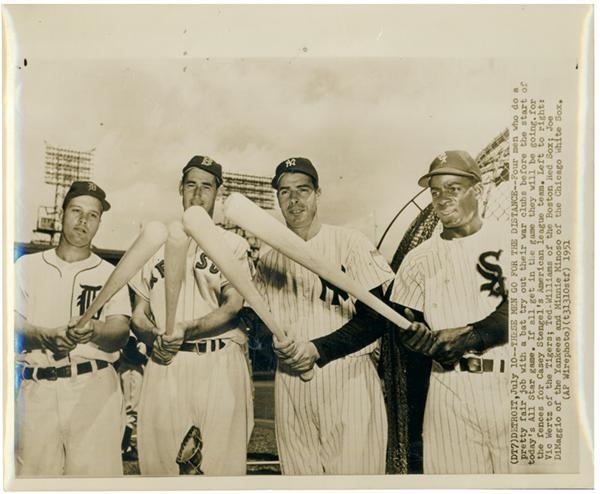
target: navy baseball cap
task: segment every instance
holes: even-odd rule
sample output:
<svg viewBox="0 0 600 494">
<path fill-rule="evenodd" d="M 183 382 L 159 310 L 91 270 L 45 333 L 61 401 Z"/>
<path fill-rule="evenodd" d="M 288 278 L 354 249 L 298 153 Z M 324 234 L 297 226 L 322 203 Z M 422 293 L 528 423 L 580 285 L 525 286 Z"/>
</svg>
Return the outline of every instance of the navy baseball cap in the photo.
<svg viewBox="0 0 600 494">
<path fill-rule="evenodd" d="M 479 166 L 468 152 L 460 150 L 445 151 L 439 155 L 434 159 L 429 168 L 429 172 L 418 180 L 418 185 L 422 187 L 428 187 L 430 177 L 438 175 L 452 175 L 468 177 L 481 182 L 481 172 Z"/>
<path fill-rule="evenodd" d="M 312 178 L 316 187 L 318 187 L 319 180 L 317 171 L 309 159 L 300 157 L 296 157 L 294 158 L 289 158 L 278 165 L 276 169 L 275 176 L 272 180 L 272 187 L 278 190 L 279 180 L 284 173 L 304 173 Z"/>
<path fill-rule="evenodd" d="M 111 206 L 106 200 L 106 195 L 103 189 L 93 182 L 89 181 L 74 181 L 64 198 L 62 207 L 64 210 L 69 201 L 76 197 L 85 195 L 94 197 L 100 201 L 102 205 L 103 211 L 108 211 Z"/>
<path fill-rule="evenodd" d="M 201 156 L 197 155 L 192 158 L 185 166 L 182 171 L 183 176 L 192 168 L 197 168 L 208 172 L 215 176 L 217 180 L 217 186 L 220 186 L 223 182 L 222 173 L 222 169 L 221 165 L 216 162 L 209 157 L 205 156 Z"/>
</svg>

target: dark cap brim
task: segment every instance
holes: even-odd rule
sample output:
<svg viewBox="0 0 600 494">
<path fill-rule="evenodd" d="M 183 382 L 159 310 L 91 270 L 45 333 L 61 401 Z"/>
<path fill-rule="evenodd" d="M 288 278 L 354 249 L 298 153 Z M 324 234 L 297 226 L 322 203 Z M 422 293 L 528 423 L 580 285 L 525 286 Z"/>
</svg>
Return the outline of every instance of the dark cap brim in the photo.
<svg viewBox="0 0 600 494">
<path fill-rule="evenodd" d="M 418 185 L 425 188 L 429 186 L 429 179 L 434 176 L 441 175 L 448 175 L 461 176 L 471 178 L 477 181 L 481 181 L 481 177 L 479 175 L 465 171 L 458 170 L 455 168 L 446 167 L 448 168 L 439 168 L 434 171 L 427 174 L 421 177 L 418 181 Z"/>
</svg>

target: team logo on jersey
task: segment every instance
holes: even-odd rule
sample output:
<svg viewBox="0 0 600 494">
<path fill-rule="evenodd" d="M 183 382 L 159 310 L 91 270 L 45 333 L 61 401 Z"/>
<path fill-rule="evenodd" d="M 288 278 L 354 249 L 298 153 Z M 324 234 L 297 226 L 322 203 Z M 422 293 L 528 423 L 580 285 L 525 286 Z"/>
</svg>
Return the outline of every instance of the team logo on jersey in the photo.
<svg viewBox="0 0 600 494">
<path fill-rule="evenodd" d="M 387 272 L 392 272 L 391 269 L 382 254 L 376 249 L 373 250 L 369 252 L 376 266 L 380 268 L 382 271 Z"/>
<path fill-rule="evenodd" d="M 159 276 L 160 275 L 161 279 L 164 279 L 165 275 L 164 259 L 158 262 L 154 267 L 151 273 L 149 283 L 150 288 L 151 290 L 158 281 L 158 279 L 154 274 L 154 270 L 158 271 Z"/>
<path fill-rule="evenodd" d="M 482 253 L 479 258 L 476 268 L 480 275 L 484 277 L 488 282 L 482 284 L 480 288 L 481 292 L 489 292 L 489 296 L 504 297 L 506 296 L 505 280 L 501 266 L 497 263 L 493 263 L 493 260 L 498 261 L 503 250 L 498 251 L 487 251 Z"/>
<path fill-rule="evenodd" d="M 205 253 L 203 251 L 200 255 L 200 259 L 194 264 L 195 269 L 203 270 L 207 268 L 208 266 L 208 259 Z M 214 274 L 218 274 L 220 272 L 219 271 L 215 264 L 211 262 L 209 270 L 210 273 Z"/>
<path fill-rule="evenodd" d="M 95 298 L 102 287 L 102 285 L 95 286 L 87 285 L 79 285 L 82 290 L 80 294 L 77 298 L 77 305 L 79 309 L 79 315 L 82 316 L 89 307 Z M 93 316 L 93 319 L 99 319 L 102 308 Z"/>
<path fill-rule="evenodd" d="M 340 305 L 340 298 L 342 298 L 345 302 L 349 297 L 348 293 L 331 284 L 327 281 L 320 277 L 319 277 L 322 287 L 319 299 L 327 303 L 327 294 L 328 290 L 333 293 L 332 298 L 331 305 L 338 306 Z M 341 270 L 346 273 L 346 269 L 342 264 Z"/>
</svg>

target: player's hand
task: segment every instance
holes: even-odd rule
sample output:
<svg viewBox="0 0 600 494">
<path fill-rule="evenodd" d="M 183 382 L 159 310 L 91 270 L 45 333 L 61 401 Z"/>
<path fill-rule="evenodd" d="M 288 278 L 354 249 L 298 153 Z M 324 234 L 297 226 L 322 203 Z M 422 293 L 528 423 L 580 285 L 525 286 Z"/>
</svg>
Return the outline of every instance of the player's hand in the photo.
<svg viewBox="0 0 600 494">
<path fill-rule="evenodd" d="M 312 369 L 316 361 L 320 356 L 320 355 L 315 345 L 309 341 L 305 341 L 301 342 L 297 342 L 296 345 L 297 350 L 293 356 L 282 360 L 282 362 L 292 370 L 296 372 L 302 373 Z"/>
<path fill-rule="evenodd" d="M 164 335 L 158 335 L 155 339 L 153 344 L 152 351 L 152 360 L 157 363 L 161 365 L 169 365 L 177 353 L 177 351 L 174 352 L 167 349 L 163 343 Z"/>
<path fill-rule="evenodd" d="M 95 334 L 95 324 L 94 320 L 91 320 L 82 327 L 78 329 L 77 325 L 79 318 L 73 318 L 69 323 L 66 333 L 70 340 L 74 341 L 79 344 L 83 344 L 87 343 L 92 340 Z"/>
<path fill-rule="evenodd" d="M 431 354 L 433 358 L 445 367 L 453 367 L 456 363 L 464 354 L 468 350 L 472 347 L 473 343 L 472 336 L 473 338 L 472 329 L 469 325 L 464 327 L 450 328 L 436 332 L 436 340 L 431 350 Z"/>
<path fill-rule="evenodd" d="M 275 354 L 278 358 L 283 360 L 292 357 L 296 353 L 297 349 L 297 344 L 291 337 L 287 337 L 281 341 L 277 337 L 273 336 L 273 349 Z"/>
<path fill-rule="evenodd" d="M 419 322 L 415 322 L 415 317 L 412 311 L 407 307 L 404 312 L 406 317 L 411 323 L 408 329 L 403 330 L 401 333 L 401 339 L 403 344 L 408 348 L 413 351 L 427 356 L 431 355 L 432 348 L 436 341 L 435 335 L 426 324 Z"/>
<path fill-rule="evenodd" d="M 40 333 L 40 340 L 43 348 L 48 350 L 61 358 L 65 356 L 76 347 L 77 342 L 71 339 L 67 334 L 67 326 L 60 326 L 53 328 L 45 328 Z"/>
</svg>

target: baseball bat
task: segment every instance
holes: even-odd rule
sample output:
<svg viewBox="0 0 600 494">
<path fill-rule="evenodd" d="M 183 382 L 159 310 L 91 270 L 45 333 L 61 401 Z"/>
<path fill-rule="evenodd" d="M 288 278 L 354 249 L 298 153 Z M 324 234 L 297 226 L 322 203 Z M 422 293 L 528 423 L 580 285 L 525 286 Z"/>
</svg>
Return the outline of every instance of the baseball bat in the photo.
<svg viewBox="0 0 600 494">
<path fill-rule="evenodd" d="M 239 261 L 235 259 L 230 249 L 224 246 L 225 241 L 220 230 L 214 224 L 211 218 L 201 206 L 192 206 L 183 213 L 183 224 L 185 230 L 203 250 L 246 301 L 250 305 L 272 333 L 279 340 L 285 340 L 286 334 L 277 322 L 254 285 L 247 271 L 241 268 Z M 313 371 L 311 370 L 301 375 L 304 380 L 308 380 L 312 378 Z"/>
<path fill-rule="evenodd" d="M 165 272 L 165 307 L 166 316 L 165 321 L 165 330 L 166 334 L 172 334 L 176 316 L 178 301 L 185 272 L 187 251 L 189 244 L 189 238 L 185 232 L 181 221 L 173 221 L 168 228 L 168 237 L 165 244 L 164 270 Z"/>
<path fill-rule="evenodd" d="M 306 242 L 265 211 L 241 194 L 233 192 L 225 202 L 225 216 L 231 221 L 243 229 L 248 231 L 288 257 L 321 277 L 338 288 L 347 292 L 402 329 L 408 329 L 411 323 L 371 293 L 364 287 L 338 268 L 334 268 L 322 260 L 319 253 L 313 251 Z"/>
</svg>

